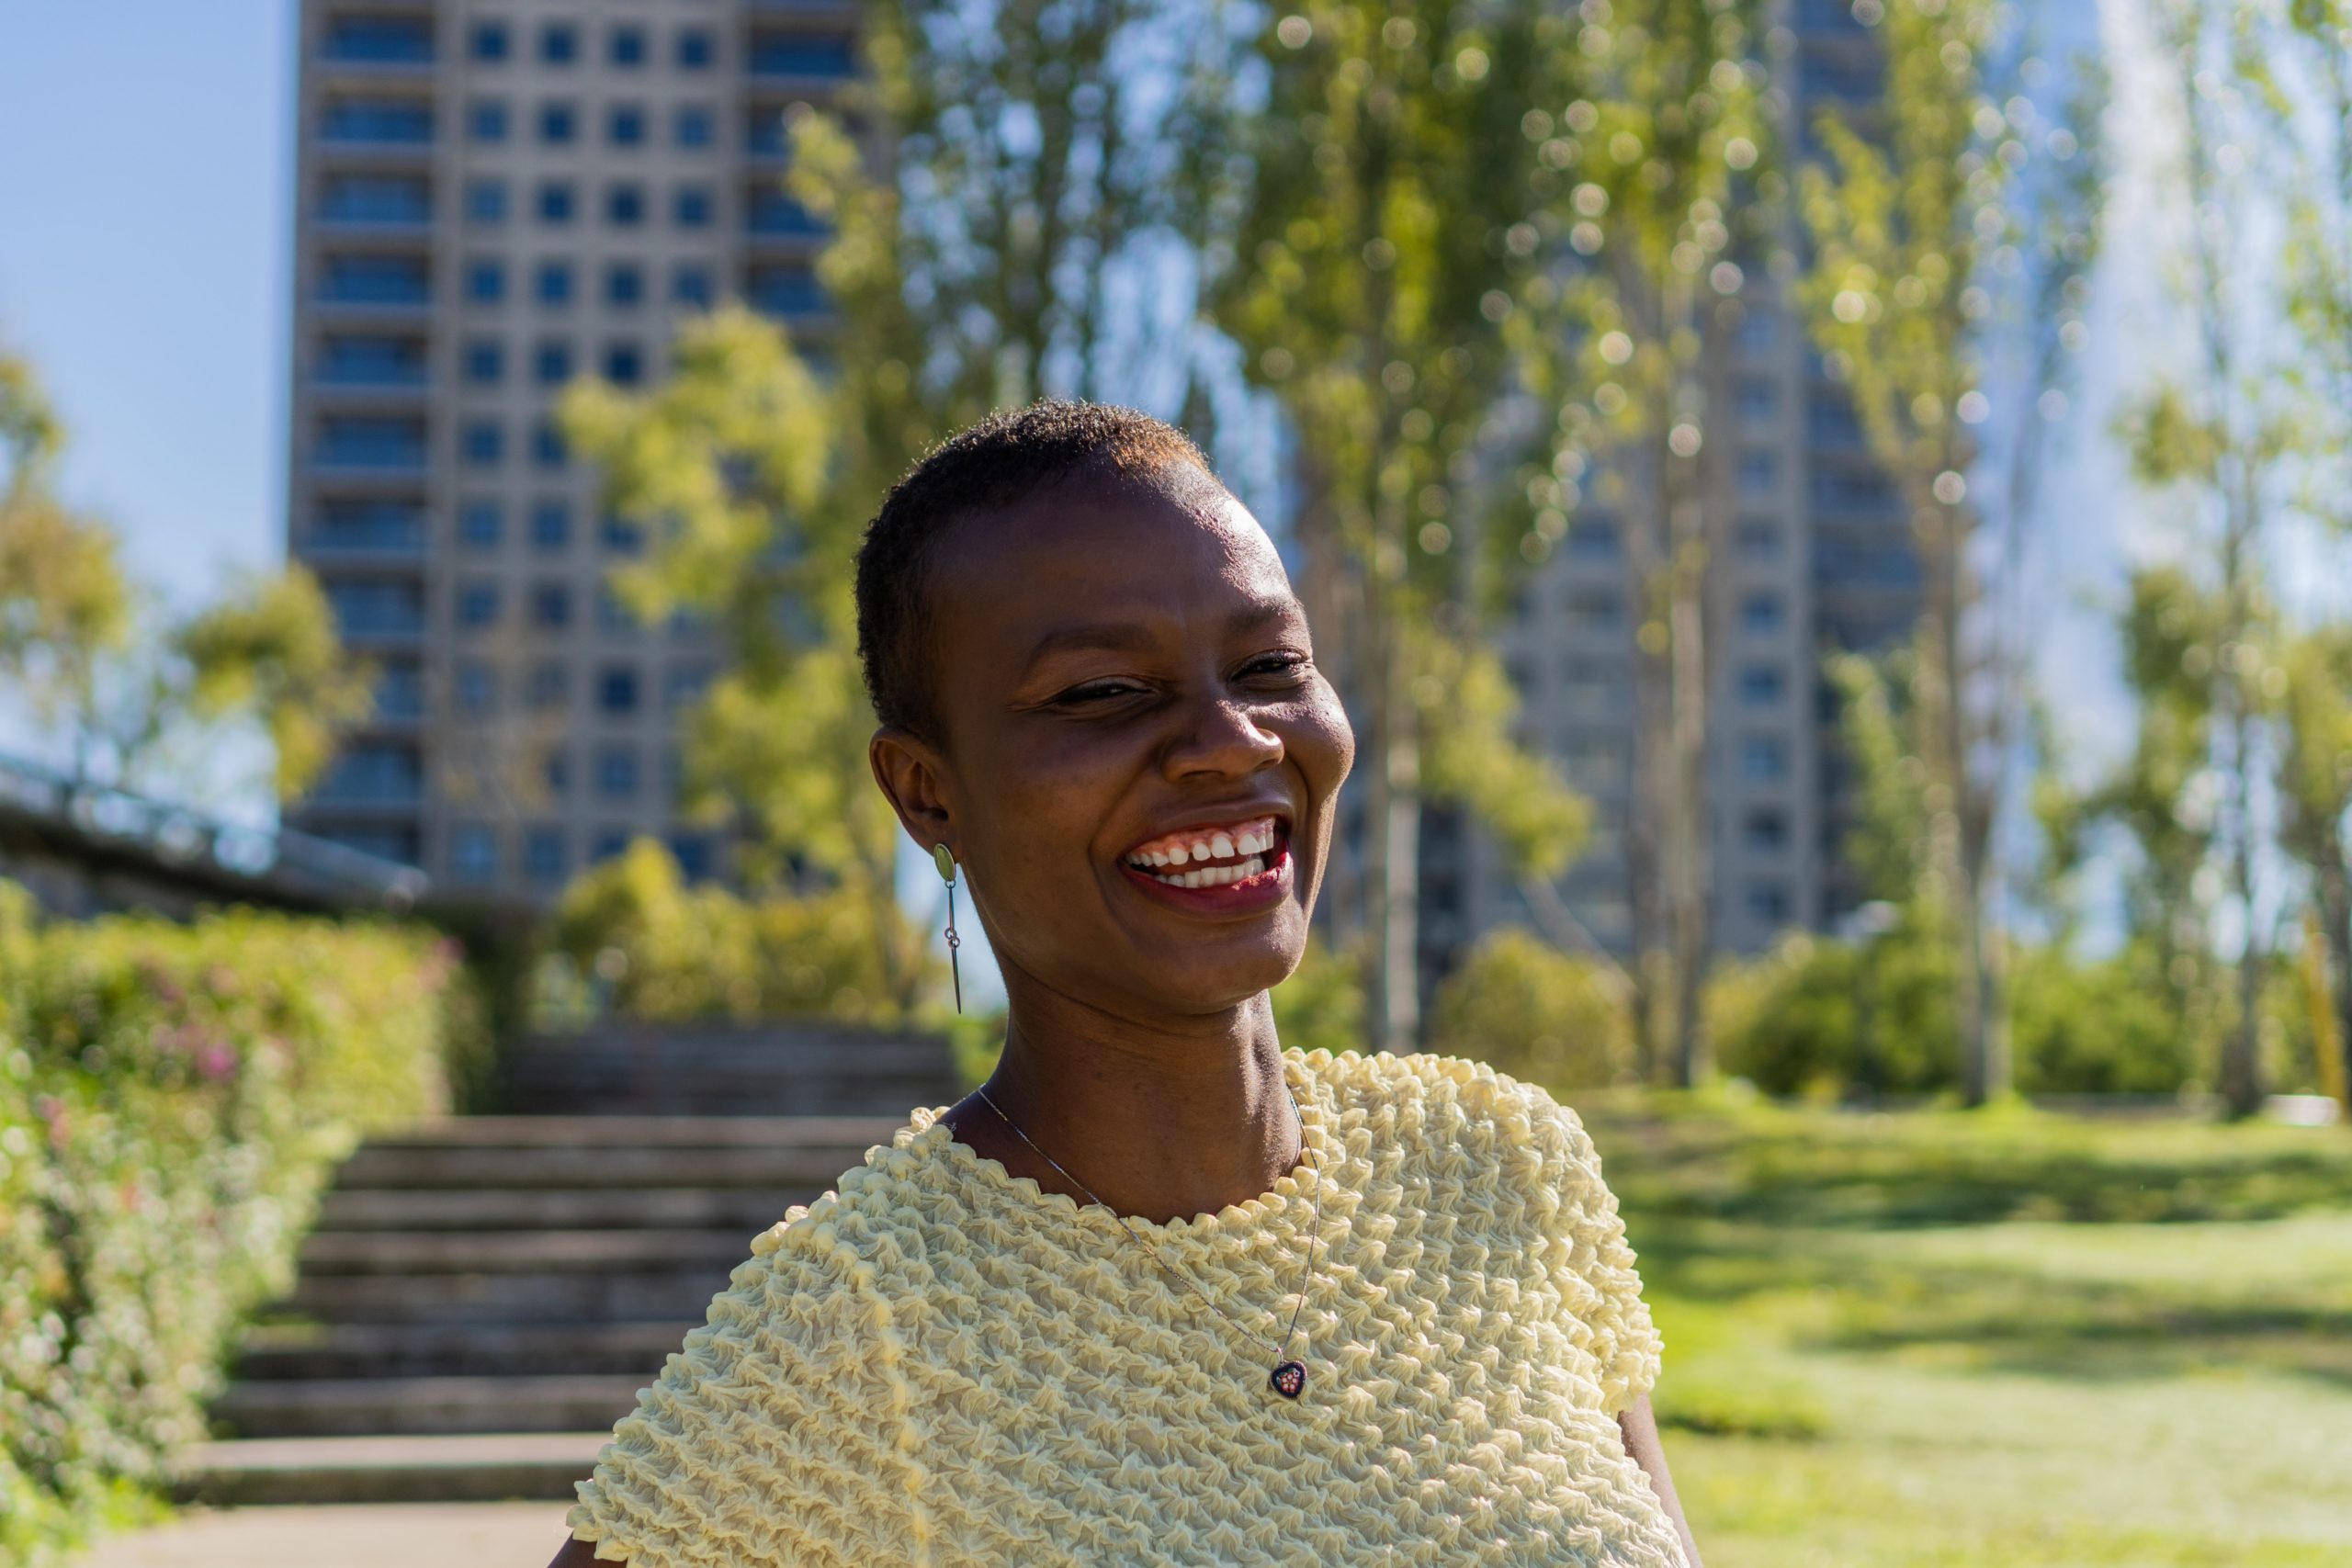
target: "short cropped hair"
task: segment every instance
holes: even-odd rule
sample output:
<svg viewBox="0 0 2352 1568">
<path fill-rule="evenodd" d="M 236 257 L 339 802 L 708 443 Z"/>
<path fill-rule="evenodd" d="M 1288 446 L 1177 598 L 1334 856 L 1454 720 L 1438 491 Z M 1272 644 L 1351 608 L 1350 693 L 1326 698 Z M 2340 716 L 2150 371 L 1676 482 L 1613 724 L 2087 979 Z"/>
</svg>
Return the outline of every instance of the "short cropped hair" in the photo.
<svg viewBox="0 0 2352 1568">
<path fill-rule="evenodd" d="M 1176 427 L 1132 408 L 1070 400 L 1048 400 L 991 414 L 935 446 L 897 482 L 868 525 L 856 558 L 855 594 L 859 650 L 867 690 L 879 720 L 937 742 L 944 739 L 936 707 L 928 570 L 939 541 L 959 521 L 1013 507 L 1038 491 L 1063 479 L 1088 474 L 1148 482 L 1172 464 L 1189 463 L 1214 479 L 1214 470 L 1193 442 Z"/>
</svg>

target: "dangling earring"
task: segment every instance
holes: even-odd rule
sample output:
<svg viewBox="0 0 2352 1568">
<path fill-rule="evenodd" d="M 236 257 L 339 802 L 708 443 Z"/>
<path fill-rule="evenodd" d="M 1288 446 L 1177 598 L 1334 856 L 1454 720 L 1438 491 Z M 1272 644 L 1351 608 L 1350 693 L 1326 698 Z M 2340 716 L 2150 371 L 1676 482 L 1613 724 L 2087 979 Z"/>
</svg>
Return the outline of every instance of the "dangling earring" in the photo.
<svg viewBox="0 0 2352 1568">
<path fill-rule="evenodd" d="M 960 970 L 957 955 L 960 942 L 955 928 L 955 899 L 956 863 L 948 846 L 942 842 L 934 846 L 933 859 L 947 888 L 947 919 L 945 938 L 951 954 L 951 972 L 954 982 L 956 1010 L 960 1013 Z"/>
</svg>

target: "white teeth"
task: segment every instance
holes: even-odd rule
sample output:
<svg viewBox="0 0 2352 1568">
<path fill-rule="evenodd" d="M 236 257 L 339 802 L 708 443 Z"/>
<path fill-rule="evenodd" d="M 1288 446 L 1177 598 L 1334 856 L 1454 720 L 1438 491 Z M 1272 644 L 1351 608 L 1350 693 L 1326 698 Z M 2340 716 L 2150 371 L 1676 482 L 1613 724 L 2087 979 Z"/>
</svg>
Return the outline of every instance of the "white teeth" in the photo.
<svg viewBox="0 0 2352 1568">
<path fill-rule="evenodd" d="M 1210 841 L 1211 852 L 1214 858 L 1223 859 L 1231 857 L 1235 852 L 1234 840 L 1227 834 L 1221 832 L 1213 836 Z"/>
<path fill-rule="evenodd" d="M 1262 852 L 1269 845 L 1255 829 L 1244 832 L 1237 841 L 1237 846 L 1243 854 L 1253 855 Z"/>
<path fill-rule="evenodd" d="M 1159 874 L 1156 879 L 1167 884 L 1190 888 L 1222 886 L 1262 874 L 1267 868 L 1262 858 L 1252 857 L 1235 866 L 1224 867 L 1204 867 L 1193 871 Z"/>
<path fill-rule="evenodd" d="M 1178 865 L 1184 865 L 1191 857 L 1186 846 L 1179 844 L 1170 847 L 1167 853 L 1167 863 Z"/>
<path fill-rule="evenodd" d="M 1155 866 L 1163 866 L 1170 863 L 1170 855 L 1165 852 L 1154 852 L 1148 858 L 1149 863 Z"/>
</svg>

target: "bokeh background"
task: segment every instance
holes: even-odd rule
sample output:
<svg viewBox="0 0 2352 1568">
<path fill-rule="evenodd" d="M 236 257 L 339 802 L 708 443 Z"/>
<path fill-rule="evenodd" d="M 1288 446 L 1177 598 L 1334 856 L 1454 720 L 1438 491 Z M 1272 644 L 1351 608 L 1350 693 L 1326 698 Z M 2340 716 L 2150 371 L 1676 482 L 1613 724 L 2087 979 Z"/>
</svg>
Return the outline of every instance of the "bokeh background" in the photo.
<svg viewBox="0 0 2352 1568">
<path fill-rule="evenodd" d="M 1280 541 L 1363 742 L 1307 964 L 1274 997 L 1288 1043 L 1475 1055 L 1569 1100 L 1593 1127 L 1670 1347 L 1657 1406 L 1700 1543 L 1713 1563 L 2317 1564 L 2352 1560 L 2352 12 L 2335 0 L 363 0 L 78 6 L 0 6 L 0 1561 L 51 1562 L 187 1498 L 261 1504 L 251 1441 L 512 1438 L 515 1496 L 547 1497 L 605 1394 L 472 1388 L 527 1431 L 390 1402 L 356 1428 L 287 1414 L 483 1353 L 323 1308 L 322 1273 L 461 1255 L 450 1213 L 544 1236 L 594 1206 L 449 1198 L 433 1221 L 357 1191 L 373 1148 L 416 1134 L 488 1147 L 500 1112 L 550 1132 L 616 1051 L 678 1051 L 681 1112 L 788 1111 L 876 1039 L 927 1066 L 827 1106 L 876 1115 L 989 1070 L 1003 996 L 965 903 L 962 1013 L 951 1008 L 939 882 L 871 790 L 848 601 L 848 555 L 883 490 L 918 453 L 988 410 L 1055 395 L 1130 402 L 1183 424 Z M 704 1104 L 681 1086 L 788 1034 L 797 1066 Z M 413 1507 L 459 1496 L 445 1450 L 381 1463 Z"/>
</svg>

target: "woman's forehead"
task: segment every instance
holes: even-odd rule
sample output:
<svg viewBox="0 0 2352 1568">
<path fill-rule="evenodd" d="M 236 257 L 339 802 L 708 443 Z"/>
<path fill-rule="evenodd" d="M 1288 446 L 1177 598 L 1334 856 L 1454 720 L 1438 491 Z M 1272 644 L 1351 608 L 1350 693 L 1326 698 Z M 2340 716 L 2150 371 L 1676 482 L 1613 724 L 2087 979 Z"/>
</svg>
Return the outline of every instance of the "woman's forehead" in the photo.
<svg viewBox="0 0 2352 1568">
<path fill-rule="evenodd" d="M 1295 605 L 1278 551 L 1249 511 L 1227 493 L 1170 495 L 1156 485 L 1068 484 L 1033 495 L 1008 510 L 961 521 L 942 541 L 929 573 L 933 619 L 945 641 L 977 653 L 978 644 L 1017 659 L 1060 627 L 1133 619 L 1228 620 L 1272 604 Z"/>
</svg>

